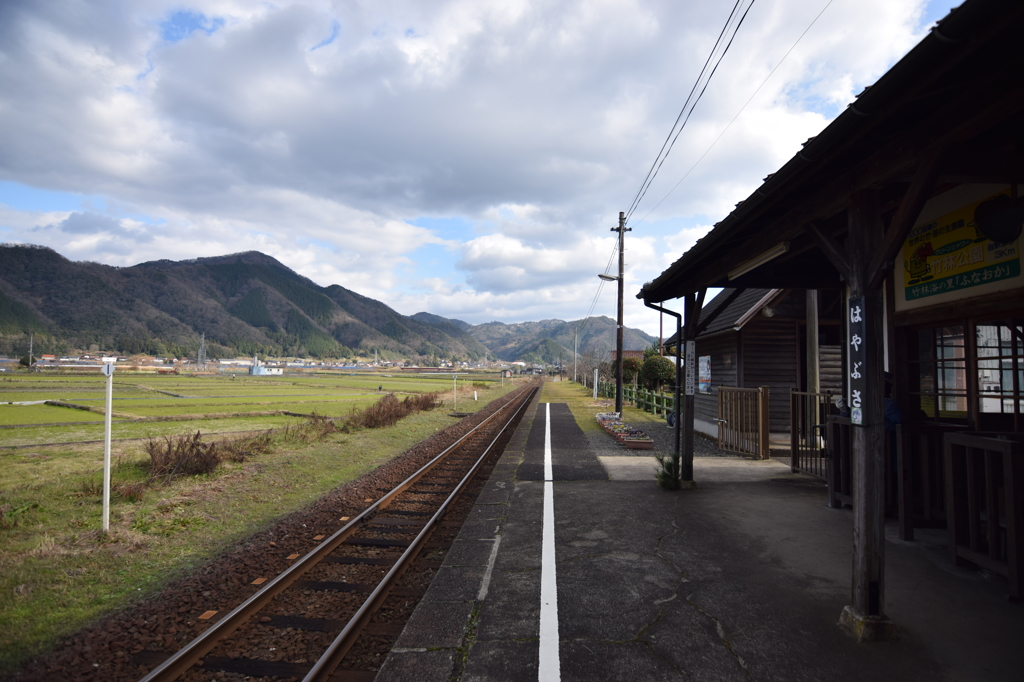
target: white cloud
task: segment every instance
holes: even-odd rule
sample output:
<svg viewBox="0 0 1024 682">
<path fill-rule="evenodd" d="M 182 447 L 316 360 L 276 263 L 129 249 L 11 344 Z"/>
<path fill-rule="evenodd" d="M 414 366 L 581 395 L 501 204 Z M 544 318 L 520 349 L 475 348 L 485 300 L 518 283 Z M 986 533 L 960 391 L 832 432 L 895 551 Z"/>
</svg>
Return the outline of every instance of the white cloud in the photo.
<svg viewBox="0 0 1024 682">
<path fill-rule="evenodd" d="M 22 0 L 0 5 L 0 179 L 106 199 L 106 210 L 84 207 L 79 213 L 103 214 L 115 223 L 70 242 L 57 226 L 70 216 L 0 208 L 3 238 L 46 243 L 69 255 L 123 265 L 154 258 L 188 258 L 257 248 L 323 284 L 336 282 L 413 313 L 413 307 L 480 320 L 579 316 L 586 312 L 611 247 L 609 228 L 628 204 L 663 140 L 726 15 L 726 5 L 649 0 L 547 3 L 518 0 L 365 3 L 290 0 L 258 5 L 227 0 L 113 2 L 77 0 L 38 3 Z M 639 222 L 694 163 L 824 5 L 824 0 L 758 1 L 664 168 L 631 222 L 630 280 L 638 284 L 657 275 L 709 223 L 720 219 L 919 38 L 917 22 L 925 0 L 834 2 L 695 172 L 643 222 Z M 401 271 L 417 266 L 417 250 L 433 244 L 451 250 L 457 268 L 410 283 Z M 478 231 L 470 237 L 410 226 L 408 221 L 421 216 L 462 218 Z M 172 43 L 161 36 L 176 11 L 199 26 Z M 159 223 L 129 222 L 129 216 L 149 216 Z"/>
</svg>

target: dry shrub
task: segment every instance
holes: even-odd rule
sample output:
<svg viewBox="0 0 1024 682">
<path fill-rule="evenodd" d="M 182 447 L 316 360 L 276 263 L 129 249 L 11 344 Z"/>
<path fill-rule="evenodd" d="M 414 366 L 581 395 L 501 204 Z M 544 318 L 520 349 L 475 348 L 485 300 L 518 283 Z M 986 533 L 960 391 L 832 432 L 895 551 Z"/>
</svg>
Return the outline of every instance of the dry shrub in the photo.
<svg viewBox="0 0 1024 682">
<path fill-rule="evenodd" d="M 303 443 L 317 442 L 338 431 L 333 419 L 313 412 L 306 422 L 296 426 L 286 425 L 281 431 L 282 439 L 290 441 L 297 441 Z"/>
<path fill-rule="evenodd" d="M 198 431 L 193 434 L 174 436 L 167 436 L 161 439 L 150 439 L 144 447 L 151 458 L 151 475 L 158 477 L 165 477 L 169 480 L 175 477 L 211 473 L 220 465 L 221 459 L 217 443 L 204 443 Z"/>
<path fill-rule="evenodd" d="M 392 426 L 405 417 L 418 412 L 432 409 L 437 406 L 437 395 L 432 393 L 409 396 L 400 402 L 393 394 L 386 394 L 376 403 L 358 412 L 354 412 L 345 419 L 345 430 L 351 430 L 361 428 L 382 428 Z"/>
<path fill-rule="evenodd" d="M 247 458 L 271 451 L 271 432 L 267 431 L 254 436 L 238 438 L 222 442 L 218 444 L 221 457 L 232 462 L 244 462 Z"/>
</svg>

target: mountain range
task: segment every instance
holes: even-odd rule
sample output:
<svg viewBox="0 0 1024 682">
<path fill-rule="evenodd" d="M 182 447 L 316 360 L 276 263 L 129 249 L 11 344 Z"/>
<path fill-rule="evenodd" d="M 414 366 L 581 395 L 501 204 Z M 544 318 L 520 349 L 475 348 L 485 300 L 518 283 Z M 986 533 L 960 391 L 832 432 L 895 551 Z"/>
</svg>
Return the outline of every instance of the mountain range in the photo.
<svg viewBox="0 0 1024 682">
<path fill-rule="evenodd" d="M 204 333 L 210 358 L 243 355 L 338 357 L 368 356 L 376 350 L 383 359 L 406 359 L 419 363 L 450 358 L 474 363 L 493 359 L 551 364 L 572 359 L 574 322 L 547 320 L 510 324 L 495 322 L 475 325 L 425 312 L 404 316 L 385 304 L 338 285 L 321 287 L 269 256 L 255 251 L 183 261 L 159 260 L 124 268 L 69 260 L 45 246 L 0 245 L 0 353 L 24 353 L 25 333 L 37 334 L 36 352 L 63 352 L 94 347 L 122 352 L 193 356 Z M 579 333 L 578 351 L 604 357 L 615 345 L 615 322 L 605 316 L 588 320 Z M 626 349 L 648 347 L 654 339 L 639 330 L 625 329 Z"/>
</svg>

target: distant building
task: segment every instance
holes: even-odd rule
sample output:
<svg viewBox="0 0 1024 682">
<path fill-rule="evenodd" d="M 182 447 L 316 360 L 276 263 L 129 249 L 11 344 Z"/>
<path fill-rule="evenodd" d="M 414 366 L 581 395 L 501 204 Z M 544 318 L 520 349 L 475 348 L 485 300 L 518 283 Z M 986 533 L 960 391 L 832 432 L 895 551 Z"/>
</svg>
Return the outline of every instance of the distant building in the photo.
<svg viewBox="0 0 1024 682">
<path fill-rule="evenodd" d="M 249 371 L 249 374 L 255 376 L 264 376 L 283 375 L 283 370 L 279 367 L 268 367 L 261 364 L 256 356 L 253 356 L 252 365 Z"/>
</svg>

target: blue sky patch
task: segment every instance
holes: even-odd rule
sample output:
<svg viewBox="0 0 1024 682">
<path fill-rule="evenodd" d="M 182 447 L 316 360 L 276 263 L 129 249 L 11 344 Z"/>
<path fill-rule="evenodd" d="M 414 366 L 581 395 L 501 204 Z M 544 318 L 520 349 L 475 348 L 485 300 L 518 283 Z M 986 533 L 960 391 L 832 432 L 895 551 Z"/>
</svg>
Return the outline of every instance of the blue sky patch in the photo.
<svg viewBox="0 0 1024 682">
<path fill-rule="evenodd" d="M 332 24 L 331 32 L 329 36 L 319 43 L 311 48 L 310 51 L 314 51 L 318 49 L 329 45 L 335 41 L 339 34 L 340 30 L 340 24 L 336 19 Z"/>
<path fill-rule="evenodd" d="M 179 10 L 169 15 L 167 19 L 160 24 L 162 39 L 173 44 L 186 38 L 196 31 L 200 31 L 209 36 L 224 25 L 224 20 L 220 18 L 209 19 L 201 13 L 183 10 Z"/>
<path fill-rule="evenodd" d="M 66 192 L 41 189 L 9 181 L 0 181 L 0 202 L 16 210 L 49 212 L 60 211 L 72 211 L 80 209 L 87 203 L 102 202 L 101 197 L 94 197 L 88 198 L 82 195 Z"/>
</svg>

